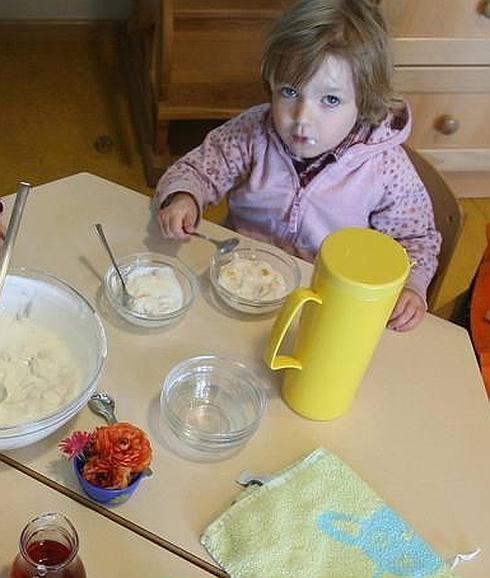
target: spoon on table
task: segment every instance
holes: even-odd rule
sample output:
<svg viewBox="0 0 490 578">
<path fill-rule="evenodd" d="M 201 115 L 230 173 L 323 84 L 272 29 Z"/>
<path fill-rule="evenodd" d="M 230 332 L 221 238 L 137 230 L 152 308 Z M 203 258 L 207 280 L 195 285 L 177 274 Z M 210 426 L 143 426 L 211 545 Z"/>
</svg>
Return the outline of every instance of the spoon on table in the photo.
<svg viewBox="0 0 490 578">
<path fill-rule="evenodd" d="M 12 252 L 19 228 L 26 201 L 31 189 L 30 183 L 24 182 L 20 182 L 17 188 L 15 199 L 2 247 L 0 249 L 0 294 L 2 289 L 8 270 Z"/>
<path fill-rule="evenodd" d="M 122 289 L 122 301 L 124 306 L 127 306 L 131 302 L 132 298 L 130 294 L 127 289 L 126 283 L 122 274 L 118 266 L 112 251 L 106 237 L 101 224 L 97 223 L 95 226 L 96 231 L 100 239 L 110 258 L 114 268 L 120 280 L 121 285 Z"/>
<path fill-rule="evenodd" d="M 88 404 L 89 408 L 96 414 L 104 418 L 109 425 L 116 423 L 117 419 L 115 413 L 115 400 L 106 392 L 96 392 L 89 398 Z"/>
<path fill-rule="evenodd" d="M 103 417 L 110 426 L 118 421 L 115 414 L 115 400 L 108 392 L 100 391 L 95 393 L 89 398 L 88 407 L 97 415 Z M 151 476 L 154 472 L 148 467 L 142 472 L 147 476 Z"/>
<path fill-rule="evenodd" d="M 20 182 L 17 188 L 15 199 L 5 236 L 3 244 L 0 249 L 0 296 L 8 272 L 11 256 L 20 225 L 21 220 L 27 198 L 31 190 L 31 183 L 24 182 Z M 4 384 L 0 381 L 0 404 L 6 399 L 8 395 L 7 389 Z"/>
<path fill-rule="evenodd" d="M 214 244 L 220 254 L 225 254 L 231 251 L 239 244 L 240 240 L 236 237 L 229 238 L 221 241 L 210 237 L 201 233 L 195 231 L 190 233 L 192 235 L 197 237 L 208 241 Z"/>
</svg>

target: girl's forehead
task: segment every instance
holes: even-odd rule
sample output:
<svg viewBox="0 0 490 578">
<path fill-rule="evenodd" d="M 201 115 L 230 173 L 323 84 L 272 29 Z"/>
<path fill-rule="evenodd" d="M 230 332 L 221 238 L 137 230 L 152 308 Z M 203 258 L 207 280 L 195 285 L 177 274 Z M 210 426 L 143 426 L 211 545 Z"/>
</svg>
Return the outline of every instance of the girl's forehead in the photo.
<svg viewBox="0 0 490 578">
<path fill-rule="evenodd" d="M 348 61 L 343 58 L 333 55 L 328 55 L 320 65 L 310 79 L 304 85 L 311 85 L 320 88 L 325 88 L 343 90 L 350 90 L 354 88 L 352 69 Z"/>
<path fill-rule="evenodd" d="M 300 60 L 292 60 L 282 65 L 276 73 L 275 85 L 282 84 L 289 84 L 293 86 L 302 87 L 314 86 L 317 88 L 336 88 L 344 90 L 353 89 L 354 85 L 351 65 L 345 58 L 334 55 L 327 55 L 308 76 L 306 80 L 302 80 L 305 70 Z"/>
<path fill-rule="evenodd" d="M 289 85 L 299 89 L 313 88 L 316 91 L 332 90 L 334 87 L 340 91 L 354 91 L 354 80 L 351 66 L 349 62 L 346 58 L 331 53 L 317 59 L 317 62 L 308 62 L 303 59 L 299 53 L 288 58 L 284 57 L 279 63 L 274 73 L 274 78 L 271 79 L 274 86 Z"/>
</svg>

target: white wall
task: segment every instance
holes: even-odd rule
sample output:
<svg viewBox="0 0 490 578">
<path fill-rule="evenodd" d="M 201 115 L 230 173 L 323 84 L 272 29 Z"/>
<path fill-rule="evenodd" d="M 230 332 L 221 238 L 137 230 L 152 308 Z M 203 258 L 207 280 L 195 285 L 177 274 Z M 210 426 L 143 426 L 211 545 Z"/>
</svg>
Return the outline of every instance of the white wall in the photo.
<svg viewBox="0 0 490 578">
<path fill-rule="evenodd" d="M 55 19 L 66 20 L 104 20 L 125 19 L 129 13 L 131 0 L 0 0 L 0 20 L 37 19 L 51 20 Z"/>
</svg>

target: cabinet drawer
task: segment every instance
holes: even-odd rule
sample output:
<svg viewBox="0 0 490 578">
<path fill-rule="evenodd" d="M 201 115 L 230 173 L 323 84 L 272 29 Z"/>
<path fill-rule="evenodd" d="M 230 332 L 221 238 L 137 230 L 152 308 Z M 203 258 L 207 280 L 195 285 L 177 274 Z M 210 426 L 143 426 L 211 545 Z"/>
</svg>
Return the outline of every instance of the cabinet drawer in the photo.
<svg viewBox="0 0 490 578">
<path fill-rule="evenodd" d="M 490 2 L 486 0 L 431 0 L 427 1 L 403 0 L 382 0 L 381 4 L 394 36 L 409 37 L 457 38 L 490 39 Z"/>
<path fill-rule="evenodd" d="M 490 99 L 488 94 L 423 93 L 425 94 L 410 94 L 404 95 L 411 105 L 413 116 L 413 128 L 410 143 L 417 148 L 481 148 L 490 147 L 490 123 L 486 121 L 490 116 Z"/>
</svg>

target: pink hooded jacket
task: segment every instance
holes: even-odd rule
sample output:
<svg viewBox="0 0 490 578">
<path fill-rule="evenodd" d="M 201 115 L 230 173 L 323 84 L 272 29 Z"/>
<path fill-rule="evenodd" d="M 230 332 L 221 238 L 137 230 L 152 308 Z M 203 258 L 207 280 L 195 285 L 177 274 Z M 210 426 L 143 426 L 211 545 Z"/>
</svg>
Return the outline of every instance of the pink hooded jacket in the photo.
<svg viewBox="0 0 490 578">
<path fill-rule="evenodd" d="M 193 195 L 201 210 L 208 203 L 216 204 L 228 193 L 230 214 L 228 224 L 242 234 L 277 245 L 291 253 L 309 259 L 313 258 L 325 236 L 338 229 L 346 227 L 369 227 L 387 234 L 401 243 L 415 263 L 406 285 L 425 298 L 427 287 L 436 270 L 441 236 L 435 229 L 432 205 L 427 192 L 401 145 L 410 134 L 410 116 L 407 108 L 401 116 L 387 118 L 381 125 L 373 130 L 366 143 L 353 144 L 334 162 L 325 166 L 303 189 L 289 155 L 273 126 L 268 103 L 250 109 L 210 132 L 201 145 L 190 152 L 168 169 L 158 182 L 155 200 L 157 208 L 173 192 L 188 192 Z"/>
</svg>

